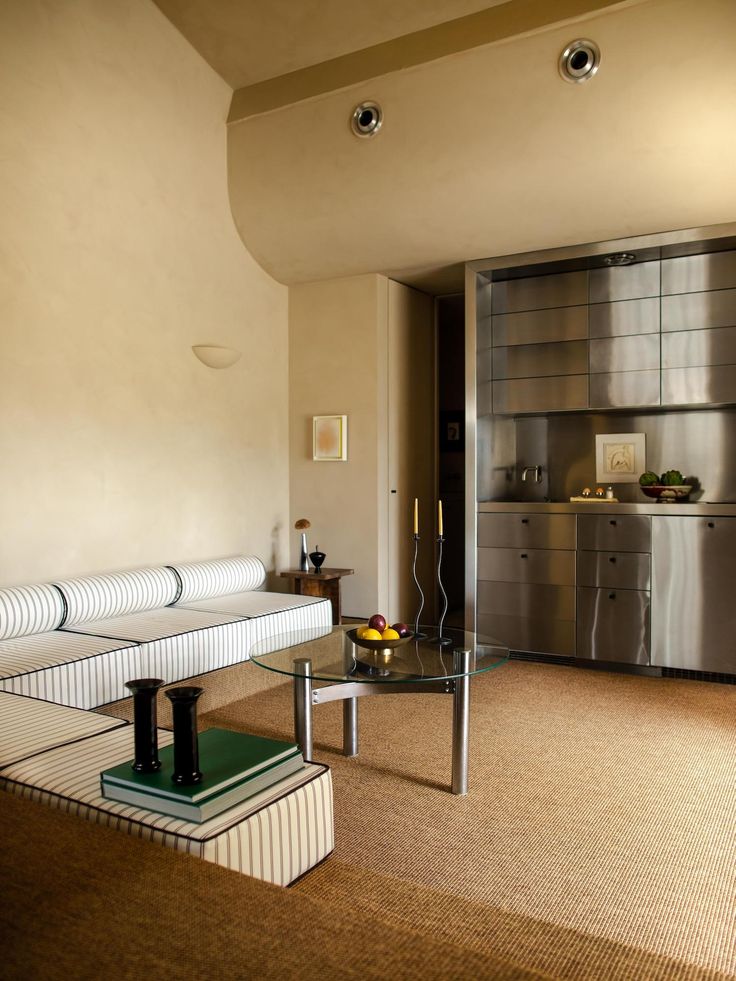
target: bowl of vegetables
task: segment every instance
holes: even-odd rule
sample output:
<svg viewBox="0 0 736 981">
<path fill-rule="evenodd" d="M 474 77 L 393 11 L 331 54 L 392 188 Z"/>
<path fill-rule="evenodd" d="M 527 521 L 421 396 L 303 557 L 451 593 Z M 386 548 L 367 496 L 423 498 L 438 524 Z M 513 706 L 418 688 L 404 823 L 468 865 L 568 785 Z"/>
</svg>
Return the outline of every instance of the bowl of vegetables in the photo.
<svg viewBox="0 0 736 981">
<path fill-rule="evenodd" d="M 640 488 L 645 495 L 661 502 L 686 502 L 692 490 L 692 485 L 686 484 L 682 473 L 678 470 L 667 470 L 661 476 L 651 471 L 647 471 L 640 476 L 639 481 Z"/>
</svg>

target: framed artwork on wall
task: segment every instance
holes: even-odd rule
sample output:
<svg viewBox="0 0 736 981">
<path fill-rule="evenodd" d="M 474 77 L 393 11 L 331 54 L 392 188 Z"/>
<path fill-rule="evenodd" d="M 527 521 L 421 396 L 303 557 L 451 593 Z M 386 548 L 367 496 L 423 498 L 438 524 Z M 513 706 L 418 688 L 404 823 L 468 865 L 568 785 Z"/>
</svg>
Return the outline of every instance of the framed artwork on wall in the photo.
<svg viewBox="0 0 736 981">
<path fill-rule="evenodd" d="M 598 483 L 637 483 L 640 475 L 646 470 L 646 449 L 644 433 L 628 433 L 624 434 L 596 434 L 596 479 Z"/>
<path fill-rule="evenodd" d="M 347 462 L 347 415 L 313 416 L 313 460 L 319 462 Z"/>
</svg>

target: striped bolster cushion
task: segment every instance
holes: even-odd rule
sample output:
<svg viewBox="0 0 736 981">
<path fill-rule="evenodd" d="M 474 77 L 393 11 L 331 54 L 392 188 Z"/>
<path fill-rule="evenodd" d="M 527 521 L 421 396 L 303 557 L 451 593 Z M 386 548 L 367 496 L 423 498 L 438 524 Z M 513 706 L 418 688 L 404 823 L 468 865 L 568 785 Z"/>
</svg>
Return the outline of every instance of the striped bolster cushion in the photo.
<svg viewBox="0 0 736 981">
<path fill-rule="evenodd" d="M 223 559 L 173 566 L 182 583 L 182 590 L 177 602 L 182 603 L 257 589 L 265 582 L 266 572 L 261 560 L 253 556 L 240 556 Z"/>
<path fill-rule="evenodd" d="M 6 640 L 56 629 L 61 623 L 64 617 L 64 603 L 61 594 L 51 585 L 41 584 L 0 589 L 0 640 Z"/>
<path fill-rule="evenodd" d="M 146 611 L 166 606 L 175 600 L 178 590 L 178 580 L 170 568 L 152 568 L 63 581 L 56 584 L 63 593 L 69 609 L 63 626 L 68 626 L 138 612 Z"/>
</svg>

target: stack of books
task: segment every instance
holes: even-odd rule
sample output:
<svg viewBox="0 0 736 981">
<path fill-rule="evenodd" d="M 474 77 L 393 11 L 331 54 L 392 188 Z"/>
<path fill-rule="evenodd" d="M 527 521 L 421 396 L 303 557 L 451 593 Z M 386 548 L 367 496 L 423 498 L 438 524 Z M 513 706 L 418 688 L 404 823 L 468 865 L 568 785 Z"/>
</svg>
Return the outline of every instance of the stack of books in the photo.
<svg viewBox="0 0 736 981">
<path fill-rule="evenodd" d="M 203 774 L 202 782 L 189 786 L 177 786 L 172 783 L 173 763 L 173 745 L 161 748 L 159 754 L 162 765 L 157 773 L 137 773 L 131 768 L 132 760 L 103 771 L 100 775 L 102 794 L 110 799 L 197 823 L 203 822 L 259 793 L 303 768 L 305 762 L 297 745 L 239 732 L 213 728 L 199 734 L 199 767 Z"/>
</svg>

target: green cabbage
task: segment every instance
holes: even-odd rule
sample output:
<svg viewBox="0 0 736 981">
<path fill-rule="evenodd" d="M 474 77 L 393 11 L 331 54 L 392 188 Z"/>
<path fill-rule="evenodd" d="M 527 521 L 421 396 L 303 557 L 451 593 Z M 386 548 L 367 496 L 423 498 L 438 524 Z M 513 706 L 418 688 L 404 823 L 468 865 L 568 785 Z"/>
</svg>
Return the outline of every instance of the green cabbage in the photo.
<svg viewBox="0 0 736 981">
<path fill-rule="evenodd" d="M 646 472 L 641 474 L 639 481 L 640 486 L 646 486 L 657 485 L 659 482 L 659 475 L 651 471 Z"/>
<path fill-rule="evenodd" d="M 676 486 L 684 484 L 684 479 L 682 473 L 678 470 L 668 470 L 662 474 L 661 481 L 662 484 L 668 486 Z"/>
</svg>

